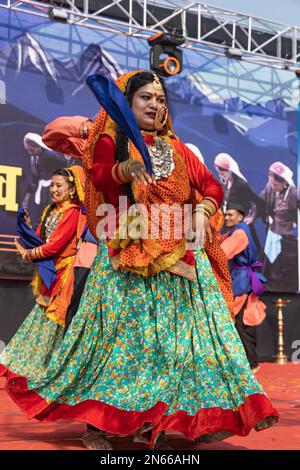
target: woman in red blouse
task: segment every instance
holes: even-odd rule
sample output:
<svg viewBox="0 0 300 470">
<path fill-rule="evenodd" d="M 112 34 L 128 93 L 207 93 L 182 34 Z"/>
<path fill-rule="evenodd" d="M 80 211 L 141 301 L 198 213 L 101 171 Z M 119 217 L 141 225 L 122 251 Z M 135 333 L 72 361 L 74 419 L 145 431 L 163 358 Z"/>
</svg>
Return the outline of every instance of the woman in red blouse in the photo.
<svg viewBox="0 0 300 470">
<path fill-rule="evenodd" d="M 56 278 L 49 288 L 43 283 L 36 268 L 32 283 L 33 291 L 36 297 L 36 304 L 31 312 L 3 352 L 0 357 L 0 373 L 7 376 L 11 372 L 18 373 L 30 377 L 37 377 L 41 375 L 60 343 L 63 335 L 65 315 L 73 290 L 73 266 L 77 249 L 77 244 L 86 220 L 86 216 L 82 214 L 80 206 L 83 200 L 84 174 L 82 168 L 78 166 L 56 170 L 51 178 L 50 193 L 53 203 L 46 206 L 36 233 L 45 243 L 33 249 L 26 249 L 17 241 L 16 245 L 19 253 L 24 261 L 28 262 L 40 259 L 52 259 L 56 269 Z M 30 227 L 30 219 L 27 215 L 24 220 Z"/>
<path fill-rule="evenodd" d="M 78 310 L 57 354 L 49 364 L 46 375 L 40 379 L 24 381 L 24 377 L 14 375 L 9 382 L 8 391 L 29 418 L 44 420 L 71 419 L 88 423 L 90 427 L 83 440 L 85 446 L 92 449 L 112 449 L 108 434 L 123 436 L 133 435 L 148 446 L 158 448 L 170 448 L 164 437 L 165 432 L 172 430 L 196 441 L 219 440 L 235 434 L 246 436 L 253 427 L 259 431 L 277 422 L 278 414 L 251 372 L 222 292 L 226 294 L 228 275 L 225 257 L 210 226 L 210 218 L 219 208 L 223 195 L 220 185 L 200 161 L 175 135 L 168 112 L 167 96 L 163 81 L 151 72 L 136 71 L 120 76 L 116 83 L 124 94 L 135 116 L 151 156 L 152 174 L 147 174 L 141 155 L 103 108 L 90 131 L 84 157 L 84 165 L 86 176 L 86 204 L 89 227 L 95 236 L 117 215 L 117 226 L 107 232 L 107 245 L 100 244 Z M 184 214 L 191 208 L 193 234 L 201 243 L 188 245 L 189 234 L 184 231 Z M 110 213 L 106 218 L 103 209 L 103 201 Z"/>
</svg>

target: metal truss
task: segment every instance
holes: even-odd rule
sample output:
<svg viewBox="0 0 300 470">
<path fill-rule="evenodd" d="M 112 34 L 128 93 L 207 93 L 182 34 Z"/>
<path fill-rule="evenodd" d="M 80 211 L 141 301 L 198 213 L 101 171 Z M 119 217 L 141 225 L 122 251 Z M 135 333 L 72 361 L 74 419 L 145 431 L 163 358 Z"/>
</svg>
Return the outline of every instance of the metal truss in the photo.
<svg viewBox="0 0 300 470">
<path fill-rule="evenodd" d="M 171 0 L 167 1 L 141 0 L 54 0 L 45 1 L 23 0 L 18 1 L 8 0 L 0 0 L 0 7 L 43 17 L 48 17 L 49 8 L 54 7 L 63 9 L 68 16 L 68 22 L 74 25 L 146 39 L 159 32 L 176 32 L 186 36 L 186 41 L 181 47 L 198 51 L 220 55 L 225 55 L 260 65 L 265 65 L 281 69 L 294 70 L 300 68 L 300 27 L 291 26 L 221 8 L 214 7 L 189 0 Z"/>
</svg>

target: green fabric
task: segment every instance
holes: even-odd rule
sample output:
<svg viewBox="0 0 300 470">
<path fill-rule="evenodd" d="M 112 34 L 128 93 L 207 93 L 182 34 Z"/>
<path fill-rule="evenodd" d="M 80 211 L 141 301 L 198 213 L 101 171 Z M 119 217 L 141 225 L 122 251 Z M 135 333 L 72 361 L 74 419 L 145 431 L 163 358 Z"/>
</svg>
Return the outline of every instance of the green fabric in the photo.
<svg viewBox="0 0 300 470">
<path fill-rule="evenodd" d="M 0 356 L 0 363 L 8 368 L 15 373 L 25 376 L 34 377 L 39 377 L 44 374 L 47 367 L 54 353 L 59 347 L 63 337 L 63 328 L 48 318 L 45 314 L 43 309 L 37 304 L 36 304 L 15 335 L 11 340 Z"/>
<path fill-rule="evenodd" d="M 144 278 L 135 274 L 113 270 L 105 244 L 101 245 L 91 270 L 79 308 L 59 350 L 55 353 L 43 378 L 28 380 L 28 388 L 33 389 L 50 403 L 54 401 L 73 405 L 89 399 L 98 400 L 123 410 L 146 410 L 152 407 L 159 401 L 168 404 L 167 415 L 181 409 L 192 415 L 202 408 L 218 407 L 234 410 L 251 394 L 264 393 L 251 372 L 241 343 L 211 268 L 208 258 L 202 249 L 196 255 L 198 281 L 193 282 L 168 272 L 162 272 L 152 278 Z"/>
</svg>

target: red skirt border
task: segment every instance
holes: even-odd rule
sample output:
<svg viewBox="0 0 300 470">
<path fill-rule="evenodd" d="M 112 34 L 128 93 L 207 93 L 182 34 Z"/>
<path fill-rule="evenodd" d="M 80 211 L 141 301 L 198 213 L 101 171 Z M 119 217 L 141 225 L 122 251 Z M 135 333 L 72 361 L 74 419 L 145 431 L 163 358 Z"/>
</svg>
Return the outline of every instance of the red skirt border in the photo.
<svg viewBox="0 0 300 470">
<path fill-rule="evenodd" d="M 235 411 L 218 407 L 200 409 L 195 415 L 188 415 L 184 410 L 179 410 L 170 416 L 165 414 L 168 408 L 166 403 L 160 402 L 146 411 L 131 411 L 123 410 L 99 401 L 90 399 L 75 405 L 61 404 L 55 402 L 49 403 L 35 392 L 29 389 L 27 385 L 27 379 L 14 373 L 0 364 L 0 376 L 5 376 L 7 380 L 6 387 L 8 393 L 28 419 L 50 422 L 62 419 L 84 422 L 104 431 L 122 436 L 134 434 L 147 423 L 152 423 L 154 427 L 151 432 L 150 447 L 154 444 L 156 436 L 162 431 L 171 430 L 184 434 L 187 439 L 194 439 L 204 435 L 211 435 L 225 431 L 233 435 L 246 436 L 256 426 L 260 430 L 264 429 L 277 422 L 279 415 L 266 395 L 257 393 L 246 397 L 245 402 Z"/>
</svg>

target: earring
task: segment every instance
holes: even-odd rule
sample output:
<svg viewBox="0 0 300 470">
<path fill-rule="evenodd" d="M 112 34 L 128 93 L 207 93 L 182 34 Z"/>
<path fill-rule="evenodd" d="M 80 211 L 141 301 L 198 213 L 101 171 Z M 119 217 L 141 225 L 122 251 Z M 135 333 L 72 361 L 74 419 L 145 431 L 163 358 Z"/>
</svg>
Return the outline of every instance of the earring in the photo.
<svg viewBox="0 0 300 470">
<path fill-rule="evenodd" d="M 167 107 L 163 105 L 163 106 L 160 107 L 156 114 L 154 122 L 155 129 L 158 131 L 162 129 L 165 125 L 167 121 L 168 117 L 168 111 Z"/>
</svg>

